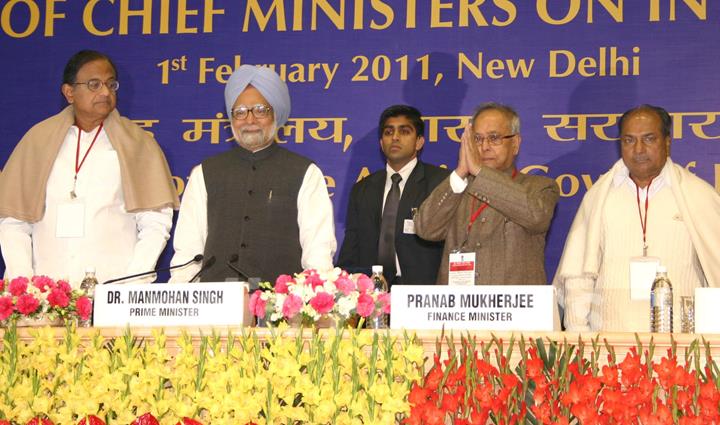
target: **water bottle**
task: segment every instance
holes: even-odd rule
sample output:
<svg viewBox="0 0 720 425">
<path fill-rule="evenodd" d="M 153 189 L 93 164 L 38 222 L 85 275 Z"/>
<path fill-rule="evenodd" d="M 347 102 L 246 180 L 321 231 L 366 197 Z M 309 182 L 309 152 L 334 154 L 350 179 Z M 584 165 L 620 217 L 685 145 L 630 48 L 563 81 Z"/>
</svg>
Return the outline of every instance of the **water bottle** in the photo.
<svg viewBox="0 0 720 425">
<path fill-rule="evenodd" d="M 87 267 L 86 270 L 85 276 L 80 285 L 80 289 L 90 300 L 94 305 L 94 294 L 95 288 L 98 283 L 97 279 L 95 275 L 95 267 Z M 79 327 L 90 327 L 92 324 L 92 314 L 88 320 L 79 320 Z"/>
<path fill-rule="evenodd" d="M 383 265 L 372 265 L 372 274 L 371 278 L 374 285 L 374 290 L 376 294 L 383 292 L 388 292 L 388 284 L 383 275 Z M 373 329 L 385 329 L 389 327 L 389 319 L 387 314 L 380 313 L 377 317 L 370 316 L 365 327 Z"/>
<path fill-rule="evenodd" d="M 652 286 L 650 300 L 651 327 L 650 328 L 651 332 L 666 333 L 671 333 L 673 330 L 673 296 L 671 283 L 667 276 L 667 270 L 665 266 L 660 265 L 657 269 L 657 274 Z"/>
</svg>

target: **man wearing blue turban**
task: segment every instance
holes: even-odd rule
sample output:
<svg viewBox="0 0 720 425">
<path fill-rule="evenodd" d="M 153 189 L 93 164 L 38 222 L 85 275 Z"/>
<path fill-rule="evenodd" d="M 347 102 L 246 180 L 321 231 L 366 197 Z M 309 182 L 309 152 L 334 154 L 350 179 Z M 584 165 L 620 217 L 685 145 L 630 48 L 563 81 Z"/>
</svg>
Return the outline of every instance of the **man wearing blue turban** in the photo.
<svg viewBox="0 0 720 425">
<path fill-rule="evenodd" d="M 331 270 L 336 245 L 332 207 L 322 172 L 312 161 L 281 147 L 274 143 L 277 129 L 285 124 L 290 114 L 290 98 L 287 85 L 270 68 L 242 65 L 230 76 L 225 89 L 225 103 L 233 134 L 238 146 L 224 153 L 208 158 L 193 169 L 183 197 L 174 238 L 175 254 L 171 265 L 183 264 L 202 252 L 209 267 L 201 275 L 201 281 L 223 281 L 229 277 L 237 277 L 240 269 L 247 276 L 274 281 L 278 275 L 297 272 L 308 268 Z M 201 264 L 194 263 L 173 271 L 171 282 L 186 282 L 199 271 Z"/>
</svg>

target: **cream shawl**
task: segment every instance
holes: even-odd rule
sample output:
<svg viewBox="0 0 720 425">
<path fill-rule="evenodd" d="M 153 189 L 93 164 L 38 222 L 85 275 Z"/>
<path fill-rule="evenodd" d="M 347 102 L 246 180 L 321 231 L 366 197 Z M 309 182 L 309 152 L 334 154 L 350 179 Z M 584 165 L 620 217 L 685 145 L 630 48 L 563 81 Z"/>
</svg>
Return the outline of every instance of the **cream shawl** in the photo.
<svg viewBox="0 0 720 425">
<path fill-rule="evenodd" d="M 58 114 L 35 125 L 23 137 L 12 153 L 0 175 L 0 217 L 11 217 L 31 223 L 41 220 L 44 214 L 46 187 L 52 167 L 68 131 L 74 122 L 74 112 L 71 104 Z M 127 212 L 136 212 L 171 207 L 178 209 L 179 199 L 164 154 L 152 136 L 126 118 L 121 116 L 116 109 L 104 120 L 104 128 L 113 147 L 118 154 L 125 205 Z"/>
<path fill-rule="evenodd" d="M 718 246 L 720 239 L 720 195 L 706 182 L 673 162 L 668 157 L 670 187 L 697 254 L 710 287 L 720 287 L 720 250 Z M 559 265 L 553 283 L 556 288 L 560 305 L 564 307 L 565 281 L 570 278 L 582 277 L 597 278 L 601 260 L 600 239 L 602 211 L 615 175 L 625 167 L 621 158 L 608 172 L 601 176 L 584 197 L 570 229 Z"/>
</svg>

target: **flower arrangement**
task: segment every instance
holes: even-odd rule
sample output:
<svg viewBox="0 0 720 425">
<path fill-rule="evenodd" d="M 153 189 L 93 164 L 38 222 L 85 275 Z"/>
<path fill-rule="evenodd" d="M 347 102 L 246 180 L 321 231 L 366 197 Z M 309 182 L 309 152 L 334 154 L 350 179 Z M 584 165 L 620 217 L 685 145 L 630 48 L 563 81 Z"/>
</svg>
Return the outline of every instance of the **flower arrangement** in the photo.
<svg viewBox="0 0 720 425">
<path fill-rule="evenodd" d="M 704 356 L 697 339 L 686 350 L 684 364 L 679 361 L 674 344 L 659 362 L 653 361 L 654 345 L 632 347 L 623 360 L 618 363 L 612 346 L 606 343 L 607 363 L 601 360 L 601 345 L 596 337 L 588 359 L 581 339 L 577 347 L 569 344 L 552 342 L 548 350 L 542 339 L 524 341 L 520 339 L 517 347 L 522 360 L 513 368 L 509 359 L 515 346 L 513 339 L 507 348 L 501 339 L 494 339 L 487 344 L 463 338 L 460 348 L 452 347 L 444 361 L 436 353 L 432 367 L 421 382 L 414 383 L 408 398 L 412 406 L 410 416 L 402 422 L 407 425 L 484 424 L 489 420 L 496 424 L 635 424 L 650 425 L 679 424 L 683 425 L 720 423 L 720 371 L 710 355 L 710 347 L 706 344 Z"/>
<path fill-rule="evenodd" d="M 372 280 L 365 274 L 349 274 L 343 270 L 336 268 L 325 273 L 310 269 L 294 275 L 280 275 L 272 286 L 268 281 L 260 284 L 261 291 L 254 292 L 249 301 L 249 307 L 252 314 L 271 323 L 277 323 L 281 321 L 294 322 L 298 321 L 307 324 L 315 323 L 323 317 L 329 317 L 337 321 L 344 321 L 354 315 L 367 319 L 390 313 L 390 294 L 386 292 L 376 291 Z"/>
<path fill-rule="evenodd" d="M 18 277 L 8 281 L 0 280 L 0 320 L 9 323 L 16 322 L 21 319 L 46 319 L 50 320 L 61 319 L 66 321 L 78 318 L 82 320 L 88 320 L 92 313 L 92 301 L 81 291 L 72 289 L 67 281 L 61 280 L 56 281 L 46 276 L 33 276 L 32 278 Z"/>
<path fill-rule="evenodd" d="M 160 328 L 140 338 L 128 330 L 120 337 L 104 338 L 97 329 L 77 333 L 72 327 L 64 332 L 46 328 L 38 328 L 27 331 L 31 336 L 20 339 L 17 329 L 8 329 L 3 336 L 4 349 L 0 353 L 0 418 L 13 421 L 12 425 L 24 425 L 34 420 L 33 425 L 202 425 L 331 424 L 336 425 L 361 423 L 393 424 L 409 412 L 407 398 L 411 382 L 421 379 L 423 347 L 409 334 L 392 335 L 360 330 L 337 329 L 333 332 L 312 332 L 290 329 L 282 324 L 268 331 L 242 330 L 238 334 L 180 335 L 166 348 L 166 336 Z"/>
</svg>

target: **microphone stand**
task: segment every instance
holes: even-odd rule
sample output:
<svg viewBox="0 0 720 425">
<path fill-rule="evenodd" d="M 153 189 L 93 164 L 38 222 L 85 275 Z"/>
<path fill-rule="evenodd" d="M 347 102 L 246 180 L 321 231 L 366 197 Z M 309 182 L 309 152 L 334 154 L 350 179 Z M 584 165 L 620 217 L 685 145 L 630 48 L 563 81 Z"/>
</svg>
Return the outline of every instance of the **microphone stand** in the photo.
<svg viewBox="0 0 720 425">
<path fill-rule="evenodd" d="M 103 285 L 117 282 L 129 279 L 145 276 L 153 274 L 164 271 L 168 271 L 186 266 L 192 263 L 202 261 L 204 257 L 202 254 L 198 254 L 187 262 L 179 265 L 172 266 L 165 268 L 157 269 L 146 272 L 139 273 L 131 275 L 113 279 L 108 280 L 102 283 Z"/>
</svg>

